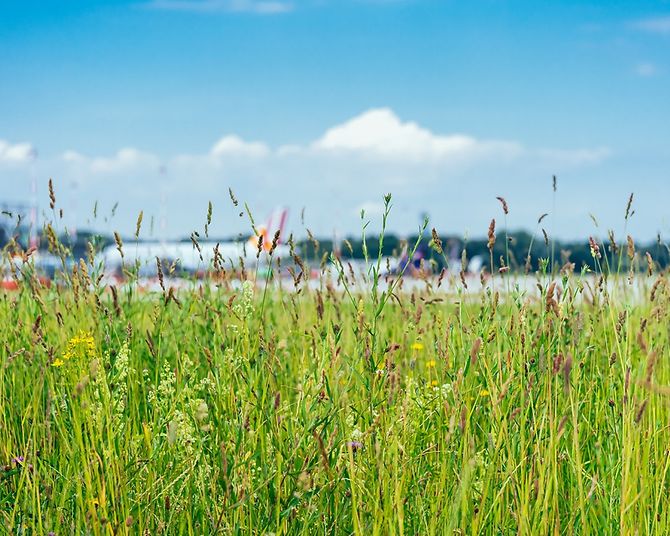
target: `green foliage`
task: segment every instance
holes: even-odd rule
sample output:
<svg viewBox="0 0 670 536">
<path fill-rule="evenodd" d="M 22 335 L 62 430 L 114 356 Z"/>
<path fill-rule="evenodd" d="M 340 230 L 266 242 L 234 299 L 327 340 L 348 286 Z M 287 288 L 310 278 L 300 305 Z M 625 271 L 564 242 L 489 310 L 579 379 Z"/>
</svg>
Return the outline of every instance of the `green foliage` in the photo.
<svg viewBox="0 0 670 536">
<path fill-rule="evenodd" d="M 568 270 L 554 277 L 544 264 L 529 287 L 506 275 L 479 292 L 460 286 L 446 293 L 429 281 L 417 283 L 384 274 L 381 260 L 387 241 L 382 235 L 374 242 L 368 239 L 369 269 L 356 282 L 336 256 L 331 257 L 338 273 L 306 282 L 223 280 L 190 288 L 153 293 L 111 288 L 79 267 L 62 287 L 45 288 L 26 270 L 18 291 L 0 294 L 0 489 L 0 524 L 11 534 L 393 534 L 622 533 L 668 533 L 670 526 L 668 479 L 670 368 L 669 340 L 670 288 L 667 275 L 610 277 Z"/>
</svg>

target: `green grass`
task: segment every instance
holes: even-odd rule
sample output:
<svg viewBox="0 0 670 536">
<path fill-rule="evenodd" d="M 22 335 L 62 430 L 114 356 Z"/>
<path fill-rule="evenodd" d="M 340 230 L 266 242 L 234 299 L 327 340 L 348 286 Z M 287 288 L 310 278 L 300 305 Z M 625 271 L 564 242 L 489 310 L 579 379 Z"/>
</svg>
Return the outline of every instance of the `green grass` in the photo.
<svg viewBox="0 0 670 536">
<path fill-rule="evenodd" d="M 669 337 L 670 288 L 666 274 L 643 277 L 610 276 L 608 286 L 584 275 L 537 275 L 537 289 L 524 293 L 503 277 L 492 290 L 477 294 L 462 288 L 450 295 L 433 288 L 381 291 L 382 265 L 371 260 L 370 292 L 355 292 L 350 277 L 345 290 L 324 278 L 318 291 L 301 284 L 297 293 L 291 283 L 236 287 L 225 281 L 218 287 L 164 294 L 111 293 L 80 269 L 65 288 L 46 289 L 27 278 L 19 292 L 0 294 L 0 478 L 0 525 L 11 534 L 380 534 L 662 534 L 670 532 L 668 476 L 670 368 Z"/>
</svg>

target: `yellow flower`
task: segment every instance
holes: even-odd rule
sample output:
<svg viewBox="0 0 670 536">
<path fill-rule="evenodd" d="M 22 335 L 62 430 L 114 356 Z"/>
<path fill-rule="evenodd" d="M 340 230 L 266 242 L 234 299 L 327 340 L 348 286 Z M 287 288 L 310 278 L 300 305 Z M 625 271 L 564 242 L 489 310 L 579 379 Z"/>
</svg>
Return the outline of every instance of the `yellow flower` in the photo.
<svg viewBox="0 0 670 536">
<path fill-rule="evenodd" d="M 414 342 L 411 346 L 411 349 L 415 351 L 420 351 L 424 349 L 424 345 L 421 342 L 417 341 L 418 342 Z"/>
<path fill-rule="evenodd" d="M 63 359 L 57 358 L 53 361 L 52 366 L 55 367 L 61 367 L 64 363 Z"/>
<path fill-rule="evenodd" d="M 66 349 L 61 359 L 66 361 L 75 357 L 79 348 L 83 349 L 84 353 L 90 358 L 96 357 L 95 341 L 93 336 L 84 332 L 80 332 L 79 334 L 74 336 L 68 341 Z"/>
<path fill-rule="evenodd" d="M 488 390 L 484 389 L 482 389 L 479 393 L 480 396 L 482 397 L 486 397 L 490 394 Z"/>
<path fill-rule="evenodd" d="M 430 368 L 434 368 L 436 365 L 436 361 L 432 359 L 427 362 L 427 367 Z"/>
<path fill-rule="evenodd" d="M 438 385 L 438 381 L 436 380 L 432 380 L 431 384 L 432 386 L 436 386 Z"/>
</svg>

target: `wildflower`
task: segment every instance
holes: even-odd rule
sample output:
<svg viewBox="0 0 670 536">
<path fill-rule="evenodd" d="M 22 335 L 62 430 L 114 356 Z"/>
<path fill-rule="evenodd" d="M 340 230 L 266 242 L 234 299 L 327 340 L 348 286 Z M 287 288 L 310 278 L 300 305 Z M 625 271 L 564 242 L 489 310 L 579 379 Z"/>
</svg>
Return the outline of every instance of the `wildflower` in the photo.
<svg viewBox="0 0 670 536">
<path fill-rule="evenodd" d="M 236 302 L 233 307 L 234 310 L 237 315 L 244 319 L 249 318 L 253 312 L 254 307 L 253 303 L 254 293 L 254 283 L 246 279 L 242 286 L 241 297 Z"/>
<path fill-rule="evenodd" d="M 433 359 L 432 359 L 427 362 L 427 367 L 430 368 L 434 368 L 436 365 L 436 361 Z"/>
<path fill-rule="evenodd" d="M 56 359 L 53 364 L 55 366 L 62 366 L 63 362 L 72 359 L 76 356 L 80 356 L 83 354 L 92 359 L 96 356 L 96 352 L 95 341 L 93 336 L 84 332 L 80 332 L 79 334 L 73 337 L 68 341 L 66 349 L 61 359 Z M 60 364 L 55 364 L 60 361 Z"/>
<path fill-rule="evenodd" d="M 482 397 L 486 397 L 490 395 L 489 391 L 485 389 L 482 389 L 479 393 L 480 396 Z"/>
<path fill-rule="evenodd" d="M 363 446 L 362 442 L 358 441 L 351 441 L 347 442 L 347 447 L 351 448 L 352 451 L 355 452 L 363 447 Z"/>
<path fill-rule="evenodd" d="M 437 387 L 438 385 L 438 381 L 436 380 L 432 380 L 431 384 L 433 387 Z"/>
<path fill-rule="evenodd" d="M 448 383 L 444 383 L 440 388 L 441 393 L 442 397 L 446 399 L 448 396 L 453 390 L 452 385 Z"/>
<path fill-rule="evenodd" d="M 64 361 L 60 358 L 57 358 L 53 361 L 52 366 L 55 367 L 60 367 L 64 365 Z"/>
<path fill-rule="evenodd" d="M 421 351 L 424 349 L 424 345 L 420 342 L 418 341 L 416 342 L 415 342 L 411 345 L 411 349 L 415 351 Z"/>
</svg>

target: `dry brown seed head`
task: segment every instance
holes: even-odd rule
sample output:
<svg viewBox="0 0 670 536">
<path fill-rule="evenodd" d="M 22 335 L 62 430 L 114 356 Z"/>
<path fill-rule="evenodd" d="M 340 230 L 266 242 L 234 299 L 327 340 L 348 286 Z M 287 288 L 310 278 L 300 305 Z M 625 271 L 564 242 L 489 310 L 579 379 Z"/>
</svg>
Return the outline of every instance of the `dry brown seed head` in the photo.
<svg viewBox="0 0 670 536">
<path fill-rule="evenodd" d="M 53 185 L 53 181 L 51 177 L 48 182 L 49 195 L 50 201 L 50 208 L 53 210 L 55 207 L 56 199 Z"/>
<path fill-rule="evenodd" d="M 634 258 L 635 252 L 635 247 L 634 242 L 631 236 L 629 234 L 627 237 L 627 254 L 629 259 L 631 260 Z"/>
<path fill-rule="evenodd" d="M 641 420 L 645 412 L 648 403 L 648 399 L 645 399 L 641 404 L 638 409 L 635 416 L 635 423 L 638 424 Z"/>
<path fill-rule="evenodd" d="M 489 250 L 492 250 L 495 244 L 496 237 L 495 232 L 495 219 L 492 219 L 489 226 L 488 233 L 488 243 L 487 245 Z"/>
<path fill-rule="evenodd" d="M 442 244 L 442 242 L 435 228 L 433 228 L 432 231 L 432 241 L 435 248 L 438 253 L 441 254 L 443 253 Z"/>
<path fill-rule="evenodd" d="M 270 253 L 271 254 L 273 254 L 279 242 L 280 236 L 280 230 L 277 230 L 274 235 L 271 246 Z"/>
<path fill-rule="evenodd" d="M 467 408 L 464 406 L 461 411 L 459 422 L 459 428 L 461 432 L 462 433 L 466 432 L 465 431 L 467 415 Z"/>
<path fill-rule="evenodd" d="M 159 282 L 160 286 L 164 294 L 165 291 L 164 282 L 164 276 L 162 268 L 160 259 L 157 257 L 156 258 L 157 275 Z"/>
<path fill-rule="evenodd" d="M 474 365 L 477 361 L 478 355 L 481 348 L 483 342 L 481 337 L 478 337 L 474 342 L 472 347 L 471 349 L 470 356 L 471 364 Z"/>
<path fill-rule="evenodd" d="M 38 314 L 33 325 L 33 326 L 32 330 L 34 334 L 37 334 L 39 332 L 42 318 L 42 314 Z"/>
<path fill-rule="evenodd" d="M 609 238 L 610 242 L 610 251 L 615 255 L 617 255 L 619 250 L 619 246 L 616 242 L 614 232 L 613 230 L 609 230 L 608 233 Z"/>
<path fill-rule="evenodd" d="M 446 268 L 442 268 L 442 269 L 438 278 L 438 280 L 437 287 L 440 288 L 443 281 L 443 279 L 446 273 Z"/>
<path fill-rule="evenodd" d="M 645 377 L 647 385 L 650 383 L 657 363 L 657 353 L 654 351 L 650 352 L 647 360 L 646 371 L 646 375 Z"/>
<path fill-rule="evenodd" d="M 123 252 L 123 242 L 121 237 L 118 232 L 114 231 L 114 237 L 117 248 L 123 260 L 124 255 Z"/>
<path fill-rule="evenodd" d="M 499 196 L 495 198 L 501 203 L 503 210 L 503 211 L 506 216 L 509 212 L 508 207 L 508 205 L 506 201 L 503 197 Z"/>
<path fill-rule="evenodd" d="M 553 374 L 557 374 L 561 368 L 561 367 L 563 363 L 563 355 L 559 353 L 554 357 L 552 370 Z"/>
<path fill-rule="evenodd" d="M 663 281 L 661 277 L 658 277 L 656 281 L 654 283 L 651 289 L 650 296 L 650 301 L 655 301 L 657 292 L 659 287 L 662 282 Z"/>
</svg>

